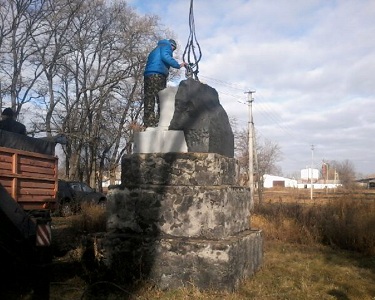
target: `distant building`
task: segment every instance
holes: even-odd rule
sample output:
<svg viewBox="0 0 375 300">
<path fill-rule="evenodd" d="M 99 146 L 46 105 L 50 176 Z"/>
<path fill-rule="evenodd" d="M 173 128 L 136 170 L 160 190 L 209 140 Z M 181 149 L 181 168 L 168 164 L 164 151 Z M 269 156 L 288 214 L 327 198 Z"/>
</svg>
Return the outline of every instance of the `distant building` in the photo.
<svg viewBox="0 0 375 300">
<path fill-rule="evenodd" d="M 302 178 L 297 180 L 284 177 L 266 174 L 263 177 L 264 181 L 263 188 L 267 188 L 283 187 L 288 188 L 311 189 L 311 181 Z M 332 189 L 337 188 L 343 186 L 339 180 L 326 180 L 313 177 L 313 181 L 312 186 L 313 189 Z M 302 171 L 301 174 L 302 176 Z M 314 176 L 314 171 L 313 174 Z"/>
<path fill-rule="evenodd" d="M 328 189 L 335 188 L 343 186 L 338 178 L 336 171 L 335 172 L 335 179 L 333 180 L 328 180 L 328 169 L 327 164 L 324 164 L 322 168 L 322 173 L 320 173 L 319 169 L 308 168 L 304 169 L 301 170 L 301 179 L 298 180 L 298 188 L 305 188 L 310 189 L 312 184 L 312 188 L 315 189 Z"/>
<path fill-rule="evenodd" d="M 375 189 L 375 178 L 367 178 L 358 180 L 356 181 L 363 187 L 370 189 Z"/>
<path fill-rule="evenodd" d="M 313 182 L 313 189 L 330 189 L 335 188 L 342 187 L 342 185 L 340 181 L 336 180 L 324 180 L 320 179 L 315 182 Z M 303 189 L 303 188 L 310 189 L 311 187 L 311 183 L 309 182 L 300 182 L 299 180 L 297 187 Z"/>
<path fill-rule="evenodd" d="M 306 168 L 301 170 L 301 180 L 304 182 L 311 182 L 311 178 L 313 182 L 316 182 L 319 178 L 319 171 L 318 169 Z"/>
<path fill-rule="evenodd" d="M 263 185 L 264 188 L 283 187 L 291 187 L 296 188 L 297 186 L 297 180 L 283 177 L 266 174 L 263 177 L 264 182 Z"/>
</svg>

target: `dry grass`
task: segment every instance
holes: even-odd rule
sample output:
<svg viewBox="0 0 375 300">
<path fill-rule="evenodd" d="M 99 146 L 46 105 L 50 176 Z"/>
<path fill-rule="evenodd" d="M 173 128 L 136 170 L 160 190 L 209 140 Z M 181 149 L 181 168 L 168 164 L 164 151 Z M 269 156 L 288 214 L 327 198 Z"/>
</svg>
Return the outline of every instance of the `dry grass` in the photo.
<svg viewBox="0 0 375 300">
<path fill-rule="evenodd" d="M 286 299 L 300 300 L 331 299 L 372 300 L 375 296 L 375 259 L 361 255 L 357 253 L 339 250 L 334 250 L 330 247 L 318 245 L 305 245 L 274 241 L 266 241 L 264 263 L 262 269 L 251 278 L 245 281 L 235 293 L 212 291 L 200 291 L 193 286 L 175 290 L 161 291 L 147 283 L 140 284 L 136 290 L 121 287 L 109 282 L 94 283 L 98 286 L 89 286 L 77 277 L 63 285 L 52 285 L 51 292 L 51 300 L 98 299 L 112 299 L 173 300 L 192 300 L 212 300 L 223 299 L 227 300 L 250 299 L 263 300 Z"/>
<path fill-rule="evenodd" d="M 344 193 L 339 199 L 336 194 L 333 199 L 318 199 L 314 201 L 302 201 L 298 198 L 294 198 L 289 195 L 288 201 L 282 200 L 280 195 L 278 194 L 279 201 L 270 201 L 256 206 L 252 217 L 254 222 L 259 222 L 259 227 L 263 229 L 268 239 L 272 239 L 303 244 L 319 243 L 342 249 L 351 250 L 370 255 L 375 255 L 375 201 L 357 199 L 353 200 L 348 193 Z"/>
<path fill-rule="evenodd" d="M 89 233 L 104 232 L 106 231 L 106 217 L 107 219 L 105 208 L 101 207 L 103 206 L 88 204 L 83 204 L 81 208 L 81 214 L 76 218 L 72 219 L 72 227 L 78 230 L 76 231 Z"/>
<path fill-rule="evenodd" d="M 266 244 L 264 264 L 262 270 L 255 275 L 252 279 L 245 283 L 239 292 L 244 293 L 249 297 L 241 299 L 343 299 L 374 299 L 375 295 L 374 283 L 375 279 L 374 271 L 375 263 L 373 259 L 354 253 L 343 251 L 336 251 L 328 247 L 324 247 L 319 245 L 301 245 L 275 241 L 268 241 Z"/>
<path fill-rule="evenodd" d="M 227 300 L 248 299 L 266 300 L 281 299 L 303 300 L 308 299 L 375 300 L 375 278 L 374 233 L 375 203 L 370 201 L 354 201 L 346 194 L 329 198 L 316 200 L 312 203 L 306 199 L 305 195 L 297 194 L 281 195 L 277 192 L 271 201 L 270 198 L 265 205 L 256 207 L 251 219 L 252 227 L 261 228 L 265 235 L 264 263 L 261 269 L 251 278 L 245 281 L 235 293 L 212 291 L 201 291 L 192 286 L 175 290 L 161 291 L 149 283 L 141 282 L 135 287 L 126 288 L 111 282 L 97 282 L 90 286 L 82 279 L 69 282 L 69 286 L 51 285 L 51 300 L 78 299 L 149 299 L 162 300 L 201 299 L 210 300 L 223 299 Z M 88 220 L 75 221 L 75 225 L 85 229 L 101 227 L 92 223 L 96 221 L 102 222 L 99 215 L 90 216 L 90 211 L 84 212 L 81 217 Z M 349 249 L 357 251 L 343 250 L 339 248 Z"/>
<path fill-rule="evenodd" d="M 348 195 L 334 196 L 334 200 L 326 199 L 310 203 L 303 195 L 297 194 L 282 195 L 278 192 L 261 207 L 257 207 L 251 218 L 252 227 L 262 228 L 265 236 L 264 261 L 262 268 L 252 278 L 245 280 L 237 291 L 233 293 L 216 291 L 201 291 L 192 286 L 188 286 L 182 289 L 163 291 L 146 282 L 140 282 L 135 286 L 128 287 L 120 286 L 113 282 L 88 280 L 88 273 L 77 258 L 72 261 L 62 261 L 54 266 L 55 277 L 51 285 L 50 300 L 98 299 L 115 300 L 119 299 L 162 300 L 182 299 L 213 300 L 221 299 L 226 300 L 248 299 L 265 300 L 284 299 L 303 300 L 310 299 L 375 300 L 375 279 L 374 232 L 375 204 L 370 201 L 353 201 Z M 102 231 L 106 219 L 105 212 L 95 207 L 86 207 L 79 216 L 69 219 L 70 223 L 76 233 Z M 26 297 L 16 299 L 31 299 Z"/>
</svg>

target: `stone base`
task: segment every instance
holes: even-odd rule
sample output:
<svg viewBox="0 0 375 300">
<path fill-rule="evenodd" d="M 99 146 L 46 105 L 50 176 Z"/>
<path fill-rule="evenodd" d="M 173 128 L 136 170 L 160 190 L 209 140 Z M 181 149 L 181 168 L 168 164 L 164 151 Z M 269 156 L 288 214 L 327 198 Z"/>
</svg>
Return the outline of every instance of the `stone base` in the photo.
<svg viewBox="0 0 375 300">
<path fill-rule="evenodd" d="M 237 160 L 214 153 L 155 153 L 141 154 L 123 155 L 121 165 L 121 179 L 122 185 L 128 188 L 141 187 L 144 185 L 153 185 L 162 187 L 169 186 L 218 186 L 223 185 L 240 186 L 239 179 L 240 168 Z"/>
<path fill-rule="evenodd" d="M 149 185 L 139 189 L 132 189 L 130 193 L 125 190 L 111 190 L 108 196 L 107 210 L 109 214 L 107 228 L 108 232 L 117 231 L 127 232 L 132 231 L 142 234 L 155 235 L 159 234 L 183 237 L 196 237 L 212 239 L 226 238 L 240 232 L 250 229 L 250 194 L 247 188 L 224 186 L 167 186 L 162 188 Z"/>
<path fill-rule="evenodd" d="M 249 189 L 238 185 L 239 171 L 237 160 L 215 153 L 152 153 L 150 154 L 135 154 L 123 157 L 122 162 L 121 186 L 110 190 L 107 196 L 107 209 L 108 215 L 107 230 L 108 234 L 105 240 L 105 263 L 115 277 L 129 281 L 141 279 L 150 280 L 163 289 L 171 289 L 193 285 L 200 289 L 216 289 L 233 291 L 243 279 L 247 278 L 260 268 L 263 255 L 262 234 L 257 230 L 251 230 L 250 219 L 251 202 Z"/>
<path fill-rule="evenodd" d="M 248 230 L 229 238 L 218 240 L 196 239 L 189 239 L 174 237 L 143 237 L 138 235 L 114 234 L 108 236 L 105 249 L 116 249 L 112 256 L 107 256 L 106 265 L 116 265 L 117 278 L 123 278 L 129 280 L 146 279 L 154 283 L 161 289 L 174 289 L 184 287 L 193 286 L 203 290 L 211 289 L 232 291 L 236 290 L 242 280 L 250 277 L 261 267 L 263 256 L 263 243 L 262 232 L 258 230 Z"/>
</svg>

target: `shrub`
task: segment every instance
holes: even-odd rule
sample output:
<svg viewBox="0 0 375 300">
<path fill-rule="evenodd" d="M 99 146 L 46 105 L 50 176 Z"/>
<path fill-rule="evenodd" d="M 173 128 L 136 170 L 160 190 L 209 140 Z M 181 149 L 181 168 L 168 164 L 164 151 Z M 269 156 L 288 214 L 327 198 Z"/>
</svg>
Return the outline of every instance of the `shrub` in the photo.
<svg viewBox="0 0 375 300">
<path fill-rule="evenodd" d="M 99 205 L 84 203 L 81 207 L 81 212 L 76 218 L 72 219 L 73 224 L 71 226 L 80 232 L 90 233 L 105 232 L 106 230 L 106 220 L 107 216 L 105 208 Z"/>
</svg>

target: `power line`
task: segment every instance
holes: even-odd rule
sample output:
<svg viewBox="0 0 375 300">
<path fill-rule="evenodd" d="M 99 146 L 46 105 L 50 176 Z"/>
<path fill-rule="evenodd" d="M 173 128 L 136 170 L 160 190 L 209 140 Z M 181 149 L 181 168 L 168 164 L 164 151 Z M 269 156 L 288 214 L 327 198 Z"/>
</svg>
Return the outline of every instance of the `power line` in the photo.
<svg viewBox="0 0 375 300">
<path fill-rule="evenodd" d="M 264 96 L 257 90 L 258 99 L 257 104 L 254 110 L 254 116 L 258 115 L 262 119 L 266 121 L 265 123 L 269 122 L 269 125 L 275 127 L 275 129 L 280 131 L 280 135 L 283 135 L 283 139 L 286 136 L 292 139 L 298 140 L 301 137 L 296 134 L 296 129 L 293 128 L 284 123 L 280 116 L 265 100 Z M 245 99 L 243 101 L 243 94 L 247 89 L 242 85 L 221 80 L 206 76 L 199 76 L 214 85 L 218 93 L 228 96 L 235 99 L 239 103 L 243 104 L 247 104 Z M 257 133 L 266 137 L 266 136 L 259 126 L 257 126 Z M 301 162 L 290 156 L 289 155 L 288 159 L 299 163 Z M 243 121 L 246 119 L 239 119 Z"/>
<path fill-rule="evenodd" d="M 282 121 L 278 114 L 267 104 L 262 99 L 264 100 L 264 98 L 260 93 L 256 99 L 260 99 L 254 112 L 254 114 L 260 114 L 264 119 L 269 120 L 269 123 L 277 127 L 289 136 L 295 138 L 299 138 L 294 134 L 295 130 L 284 124 L 281 125 Z M 218 93 L 226 95 L 235 99 L 242 104 L 246 104 L 242 97 L 243 96 L 239 94 L 235 94 L 228 90 L 228 88 L 235 92 L 239 91 L 243 94 L 246 89 L 243 86 L 206 76 L 199 76 L 208 80 L 215 83 L 221 87 L 226 87 L 226 89 L 217 88 Z"/>
<path fill-rule="evenodd" d="M 247 89 L 242 86 L 238 84 L 226 82 L 226 81 L 221 80 L 210 77 L 205 76 L 201 75 L 200 75 L 201 77 L 212 81 L 221 85 L 223 85 L 231 88 L 235 90 L 237 90 L 243 93 L 243 92 Z"/>
</svg>

